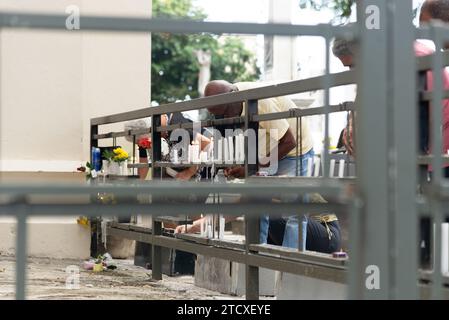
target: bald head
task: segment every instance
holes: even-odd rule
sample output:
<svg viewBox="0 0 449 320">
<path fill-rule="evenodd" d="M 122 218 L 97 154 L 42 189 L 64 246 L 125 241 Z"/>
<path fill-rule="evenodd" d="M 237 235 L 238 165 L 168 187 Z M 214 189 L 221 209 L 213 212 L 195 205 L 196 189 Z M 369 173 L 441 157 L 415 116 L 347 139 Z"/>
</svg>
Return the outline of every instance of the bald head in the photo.
<svg viewBox="0 0 449 320">
<path fill-rule="evenodd" d="M 212 96 L 222 94 L 230 93 L 238 90 L 236 86 L 224 80 L 213 80 L 206 85 L 205 90 L 205 96 Z M 208 108 L 209 112 L 217 116 L 223 116 L 228 117 L 237 116 L 241 111 L 242 107 L 242 103 L 241 102 L 237 103 L 213 106 Z"/>
<path fill-rule="evenodd" d="M 227 93 L 232 92 L 233 86 L 232 84 L 224 80 L 215 80 L 208 83 L 205 88 L 205 96 L 210 96 Z"/>
</svg>

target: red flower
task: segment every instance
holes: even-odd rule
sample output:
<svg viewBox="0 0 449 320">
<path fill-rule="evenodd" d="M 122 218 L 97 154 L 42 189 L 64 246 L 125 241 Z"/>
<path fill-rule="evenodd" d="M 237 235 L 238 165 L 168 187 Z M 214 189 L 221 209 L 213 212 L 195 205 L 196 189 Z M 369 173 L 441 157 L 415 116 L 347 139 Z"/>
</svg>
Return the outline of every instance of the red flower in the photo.
<svg viewBox="0 0 449 320">
<path fill-rule="evenodd" d="M 140 139 L 139 139 L 137 143 L 140 148 L 146 149 L 150 149 L 151 147 L 151 142 L 149 138 L 142 138 Z"/>
</svg>

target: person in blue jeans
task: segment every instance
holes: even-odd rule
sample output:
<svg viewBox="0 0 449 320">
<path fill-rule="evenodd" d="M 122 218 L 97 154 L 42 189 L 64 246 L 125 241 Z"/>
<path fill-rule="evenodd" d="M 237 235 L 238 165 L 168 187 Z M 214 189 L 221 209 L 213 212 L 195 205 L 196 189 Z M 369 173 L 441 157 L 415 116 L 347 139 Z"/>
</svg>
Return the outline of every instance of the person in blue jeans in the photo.
<svg viewBox="0 0 449 320">
<path fill-rule="evenodd" d="M 328 253 L 331 253 L 340 250 L 341 241 L 340 228 L 335 215 L 323 215 L 307 219 L 307 225 L 306 250 Z M 264 244 L 269 243 L 291 248 L 298 248 L 299 238 L 299 229 L 298 216 L 296 215 L 285 217 L 270 217 L 264 214 L 260 219 L 260 243 Z M 302 166 L 299 164 L 297 169 L 296 157 L 286 157 L 278 162 L 278 169 L 275 175 L 282 176 L 307 176 L 308 162 L 313 161 L 314 155 L 313 148 L 303 155 L 298 157 L 298 163 L 302 163 Z M 308 202 L 310 197 L 304 194 L 303 201 Z"/>
</svg>

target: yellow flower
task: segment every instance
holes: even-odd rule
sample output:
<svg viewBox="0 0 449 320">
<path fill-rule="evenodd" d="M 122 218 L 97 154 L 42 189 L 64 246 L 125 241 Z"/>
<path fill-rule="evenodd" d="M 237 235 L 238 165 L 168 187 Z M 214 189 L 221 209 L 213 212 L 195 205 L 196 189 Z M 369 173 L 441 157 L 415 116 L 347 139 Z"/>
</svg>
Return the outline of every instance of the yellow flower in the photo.
<svg viewBox="0 0 449 320">
<path fill-rule="evenodd" d="M 121 148 L 117 148 L 113 150 L 113 152 L 115 155 L 112 160 L 118 162 L 126 160 L 129 158 L 129 155 L 126 151 Z"/>
</svg>

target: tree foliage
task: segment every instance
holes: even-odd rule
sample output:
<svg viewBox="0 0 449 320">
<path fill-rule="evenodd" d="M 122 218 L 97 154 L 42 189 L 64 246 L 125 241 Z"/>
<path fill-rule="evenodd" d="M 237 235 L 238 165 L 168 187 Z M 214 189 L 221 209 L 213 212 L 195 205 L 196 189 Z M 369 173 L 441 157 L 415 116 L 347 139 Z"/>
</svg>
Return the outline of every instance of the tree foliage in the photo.
<svg viewBox="0 0 449 320">
<path fill-rule="evenodd" d="M 152 33 L 152 59 L 151 78 L 152 100 L 162 104 L 184 99 L 188 96 L 192 98 L 198 97 L 198 86 L 199 66 L 195 52 L 199 50 L 210 50 L 212 54 L 211 73 L 211 79 L 223 79 L 231 82 L 242 81 L 252 81 L 258 79 L 260 72 L 256 65 L 255 54 L 246 49 L 242 40 L 237 37 L 213 35 L 205 33 L 192 35 L 184 34 Z M 177 18 L 203 20 L 208 17 L 201 8 L 196 7 L 192 4 L 192 0 L 153 0 L 153 16 L 160 18 Z"/>
<path fill-rule="evenodd" d="M 343 20 L 351 16 L 352 11 L 352 7 L 356 0 L 299 0 L 299 4 L 301 8 L 305 8 L 310 7 L 319 10 L 325 7 L 334 9 L 337 17 Z"/>
</svg>

